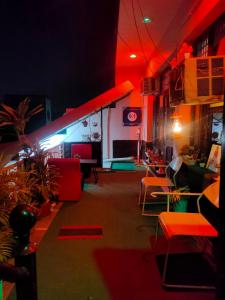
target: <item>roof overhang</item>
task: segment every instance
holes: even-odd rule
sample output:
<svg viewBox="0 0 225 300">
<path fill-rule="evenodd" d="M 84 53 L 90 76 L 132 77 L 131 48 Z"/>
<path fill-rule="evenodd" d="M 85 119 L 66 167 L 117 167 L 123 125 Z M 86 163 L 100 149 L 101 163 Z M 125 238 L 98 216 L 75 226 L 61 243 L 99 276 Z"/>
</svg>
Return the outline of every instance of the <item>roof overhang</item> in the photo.
<svg viewBox="0 0 225 300">
<path fill-rule="evenodd" d="M 78 122 L 89 115 L 99 111 L 104 108 L 110 105 L 111 103 L 116 102 L 124 98 L 130 94 L 133 90 L 133 86 L 129 80 L 101 94 L 69 112 L 60 117 L 48 124 L 42 127 L 30 134 L 25 139 L 31 143 L 39 142 L 40 140 L 44 140 Z M 21 148 L 18 142 L 10 142 L 12 143 L 0 144 L 0 152 L 4 154 L 4 163 L 9 162 L 15 154 L 19 152 Z"/>
<path fill-rule="evenodd" d="M 124 98 L 130 94 L 133 90 L 133 86 L 130 81 L 127 81 L 107 91 L 92 99 L 78 107 L 58 118 L 52 122 L 46 125 L 35 131 L 28 136 L 28 140 L 32 142 L 39 141 L 47 138 L 52 135 L 57 133 L 66 128 L 78 122 L 89 115 L 99 111 L 104 108 L 110 105 L 111 103 L 116 102 Z"/>
</svg>

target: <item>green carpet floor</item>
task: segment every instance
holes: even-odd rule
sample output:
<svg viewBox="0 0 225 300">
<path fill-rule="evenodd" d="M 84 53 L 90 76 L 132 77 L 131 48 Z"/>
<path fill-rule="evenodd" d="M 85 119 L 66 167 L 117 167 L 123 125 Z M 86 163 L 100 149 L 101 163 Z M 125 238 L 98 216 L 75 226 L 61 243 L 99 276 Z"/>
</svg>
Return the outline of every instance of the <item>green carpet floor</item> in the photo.
<svg viewBox="0 0 225 300">
<path fill-rule="evenodd" d="M 50 226 L 38 249 L 37 258 L 38 292 L 38 300 L 159 300 L 198 300 L 213 300 L 213 294 L 209 292 L 189 292 L 185 293 L 169 292 L 162 289 L 160 282 L 160 275 L 154 260 L 154 255 L 150 252 L 151 246 L 150 237 L 153 237 L 155 220 L 151 218 L 141 216 L 141 212 L 137 203 L 138 199 L 140 181 L 145 172 L 124 172 L 101 173 L 98 184 L 87 184 L 79 202 L 65 203 Z M 103 237 L 98 239 L 75 239 L 61 240 L 57 239 L 61 226 L 94 226 L 96 225 L 102 226 Z M 13 292 L 8 300 L 16 300 Z"/>
<path fill-rule="evenodd" d="M 113 169 L 111 170 L 137 170 L 142 171 L 140 170 L 145 170 L 145 167 L 142 165 L 137 165 L 133 162 L 112 162 L 111 168 Z"/>
</svg>

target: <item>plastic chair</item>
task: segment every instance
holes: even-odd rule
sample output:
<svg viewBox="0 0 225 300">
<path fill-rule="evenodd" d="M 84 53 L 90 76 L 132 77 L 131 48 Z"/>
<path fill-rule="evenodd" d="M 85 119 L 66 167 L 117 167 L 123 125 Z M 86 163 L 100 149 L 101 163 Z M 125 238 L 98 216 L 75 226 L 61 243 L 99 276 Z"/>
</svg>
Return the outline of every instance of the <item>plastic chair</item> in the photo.
<svg viewBox="0 0 225 300">
<path fill-rule="evenodd" d="M 153 187 L 157 187 L 168 188 L 169 190 L 173 187 L 176 186 L 176 179 L 175 179 L 178 172 L 181 168 L 183 162 L 181 158 L 177 156 L 177 158 L 171 161 L 166 167 L 166 177 L 146 176 L 142 178 L 141 183 L 139 198 L 138 204 L 141 205 L 142 203 L 142 215 L 145 216 L 158 216 L 159 213 L 154 211 L 146 212 L 145 209 L 146 204 L 151 205 L 155 205 L 164 203 L 161 201 L 159 202 L 153 201 L 146 203 L 146 200 L 149 189 Z M 168 198 L 166 202 L 167 204 L 167 211 L 169 210 L 169 206 L 168 208 L 169 203 Z M 147 168 L 149 167 L 148 165 Z"/>
<path fill-rule="evenodd" d="M 215 289 L 215 286 L 207 285 L 172 284 L 167 282 L 166 279 L 169 255 L 170 253 L 170 248 L 172 241 L 176 238 L 185 236 L 186 237 L 195 237 L 214 238 L 218 236 L 218 232 L 213 226 L 202 214 L 200 208 L 200 201 L 204 195 L 216 208 L 219 208 L 219 181 L 218 181 L 208 186 L 202 193 L 190 193 L 168 192 L 153 192 L 151 196 L 161 195 L 165 195 L 169 196 L 173 195 L 178 196 L 198 196 L 197 201 L 198 213 L 180 212 L 161 212 L 158 217 L 158 220 L 161 227 L 163 233 L 167 241 L 167 248 L 166 255 L 164 263 L 162 279 L 162 285 L 166 287 L 183 288 L 211 289 Z M 156 233 L 156 240 L 157 238 L 157 231 Z"/>
</svg>

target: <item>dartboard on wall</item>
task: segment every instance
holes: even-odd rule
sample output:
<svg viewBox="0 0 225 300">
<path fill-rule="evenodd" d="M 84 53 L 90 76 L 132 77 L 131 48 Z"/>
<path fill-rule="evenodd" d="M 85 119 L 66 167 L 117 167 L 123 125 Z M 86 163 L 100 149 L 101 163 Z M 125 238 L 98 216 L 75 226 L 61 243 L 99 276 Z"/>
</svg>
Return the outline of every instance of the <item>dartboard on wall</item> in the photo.
<svg viewBox="0 0 225 300">
<path fill-rule="evenodd" d="M 142 111 L 140 107 L 125 107 L 123 111 L 123 125 L 126 126 L 139 126 L 142 121 Z"/>
</svg>

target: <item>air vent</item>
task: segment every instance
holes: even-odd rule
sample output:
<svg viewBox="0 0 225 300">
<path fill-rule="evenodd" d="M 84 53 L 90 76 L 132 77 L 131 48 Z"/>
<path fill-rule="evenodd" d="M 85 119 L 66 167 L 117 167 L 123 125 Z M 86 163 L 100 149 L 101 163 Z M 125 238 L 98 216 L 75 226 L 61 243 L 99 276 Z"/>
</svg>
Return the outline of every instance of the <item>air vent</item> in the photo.
<svg viewBox="0 0 225 300">
<path fill-rule="evenodd" d="M 196 105 L 199 104 L 207 104 L 219 102 L 223 102 L 224 86 L 224 82 L 225 56 L 210 56 L 208 57 L 200 57 L 185 59 L 184 63 L 180 65 L 173 70 L 171 74 L 170 91 L 170 102 L 171 106 L 182 104 Z"/>
<path fill-rule="evenodd" d="M 154 95 L 158 95 L 160 91 L 160 88 L 159 79 L 151 77 L 147 77 L 143 79 L 141 83 L 141 93 L 143 96 Z"/>
</svg>

